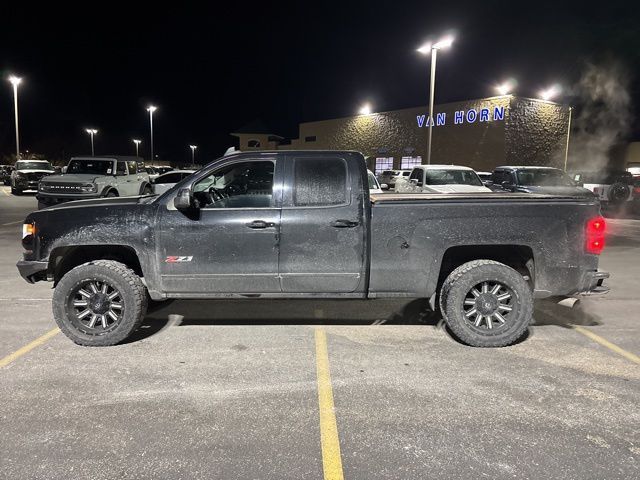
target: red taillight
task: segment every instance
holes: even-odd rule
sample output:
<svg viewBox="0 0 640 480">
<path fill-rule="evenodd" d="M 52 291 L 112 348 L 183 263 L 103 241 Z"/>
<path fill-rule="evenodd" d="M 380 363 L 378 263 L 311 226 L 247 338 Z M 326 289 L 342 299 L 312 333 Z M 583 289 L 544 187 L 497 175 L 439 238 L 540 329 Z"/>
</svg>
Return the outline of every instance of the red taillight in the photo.
<svg viewBox="0 0 640 480">
<path fill-rule="evenodd" d="M 640 198 L 640 186 L 635 186 L 633 190 L 633 196 L 636 197 Z"/>
<path fill-rule="evenodd" d="M 586 236 L 585 249 L 587 253 L 598 255 L 603 251 L 605 243 L 605 232 L 606 224 L 603 217 L 596 217 L 587 221 L 586 228 Z"/>
</svg>

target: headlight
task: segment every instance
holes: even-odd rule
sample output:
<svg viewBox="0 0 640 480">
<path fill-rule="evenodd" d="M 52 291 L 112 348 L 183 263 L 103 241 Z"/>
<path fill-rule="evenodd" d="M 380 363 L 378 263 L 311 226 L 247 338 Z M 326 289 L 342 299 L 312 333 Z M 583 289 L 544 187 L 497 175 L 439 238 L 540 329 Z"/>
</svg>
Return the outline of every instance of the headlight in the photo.
<svg viewBox="0 0 640 480">
<path fill-rule="evenodd" d="M 86 185 L 82 185 L 80 188 L 81 191 L 87 193 L 93 193 L 97 191 L 96 185 L 94 184 L 84 184 Z"/>
<path fill-rule="evenodd" d="M 48 189 L 48 185 L 44 184 L 43 182 L 39 182 L 38 186 L 38 190 L 41 191 L 47 191 Z"/>
</svg>

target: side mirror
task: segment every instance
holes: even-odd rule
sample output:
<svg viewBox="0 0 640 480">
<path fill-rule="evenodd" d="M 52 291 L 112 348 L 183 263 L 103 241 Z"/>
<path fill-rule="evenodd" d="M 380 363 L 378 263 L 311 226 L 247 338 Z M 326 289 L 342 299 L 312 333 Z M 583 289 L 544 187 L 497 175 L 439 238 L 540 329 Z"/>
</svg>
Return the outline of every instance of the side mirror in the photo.
<svg viewBox="0 0 640 480">
<path fill-rule="evenodd" d="M 419 184 L 418 183 L 418 180 L 414 178 L 415 179 L 410 179 L 410 183 L 414 184 L 415 185 Z"/>
<path fill-rule="evenodd" d="M 178 210 L 183 211 L 192 209 L 194 206 L 193 196 L 192 191 L 188 188 L 180 189 L 177 195 L 174 199 L 174 207 Z"/>
<path fill-rule="evenodd" d="M 389 190 L 389 185 L 385 183 L 384 183 L 380 184 L 380 186 L 381 190 L 386 191 L 384 190 Z"/>
</svg>

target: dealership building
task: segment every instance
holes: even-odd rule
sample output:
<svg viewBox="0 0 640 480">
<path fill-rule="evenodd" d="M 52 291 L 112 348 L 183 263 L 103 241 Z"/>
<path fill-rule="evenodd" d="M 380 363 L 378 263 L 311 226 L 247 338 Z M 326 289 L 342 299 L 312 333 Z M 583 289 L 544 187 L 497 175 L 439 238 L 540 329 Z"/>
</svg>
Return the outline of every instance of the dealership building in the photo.
<svg viewBox="0 0 640 480">
<path fill-rule="evenodd" d="M 433 124 L 431 163 L 467 165 L 478 171 L 489 171 L 500 165 L 543 165 L 564 168 L 570 121 L 570 110 L 568 106 L 541 100 L 507 95 L 502 96 L 435 105 L 433 119 L 428 117 L 428 108 L 424 106 L 327 120 L 300 123 L 298 139 L 287 140 L 258 123 L 251 124 L 231 134 L 239 138 L 239 148 L 244 151 L 261 150 L 323 149 L 360 151 L 366 156 L 370 169 L 377 172 L 387 169 L 408 169 L 426 159 L 428 125 Z"/>
</svg>

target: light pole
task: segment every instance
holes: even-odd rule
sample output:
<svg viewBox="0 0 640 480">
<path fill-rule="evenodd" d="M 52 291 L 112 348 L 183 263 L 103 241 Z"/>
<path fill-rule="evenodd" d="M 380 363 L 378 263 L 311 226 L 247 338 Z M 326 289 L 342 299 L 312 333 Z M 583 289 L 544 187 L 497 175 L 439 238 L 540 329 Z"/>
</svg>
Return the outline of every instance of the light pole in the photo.
<svg viewBox="0 0 640 480">
<path fill-rule="evenodd" d="M 155 164 L 154 163 L 154 153 L 153 132 L 153 113 L 157 110 L 156 106 L 151 105 L 146 109 L 149 113 L 150 125 L 150 147 L 151 161 L 151 165 Z"/>
<path fill-rule="evenodd" d="M 19 131 L 18 108 L 18 85 L 21 83 L 22 79 L 18 77 L 12 75 L 8 78 L 13 87 L 14 103 L 15 130 L 16 140 L 16 160 L 20 159 Z"/>
<path fill-rule="evenodd" d="M 139 145 L 141 142 L 141 140 L 137 139 L 133 139 L 133 143 L 135 144 L 136 152 L 136 157 L 140 156 L 139 155 Z"/>
<path fill-rule="evenodd" d="M 428 130 L 427 155 L 427 164 L 431 164 L 432 128 L 434 123 L 433 116 L 434 97 L 435 87 L 435 75 L 436 69 L 437 51 L 442 48 L 446 48 L 452 45 L 453 41 L 453 37 L 447 37 L 433 44 L 427 44 L 416 50 L 425 55 L 431 53 L 430 93 L 429 107 Z"/>
<path fill-rule="evenodd" d="M 86 132 L 90 135 L 91 145 L 91 152 L 92 156 L 95 156 L 94 149 L 94 135 L 98 133 L 98 130 L 94 129 L 86 129 Z"/>
<path fill-rule="evenodd" d="M 189 145 L 189 147 L 191 150 L 192 166 L 196 165 L 195 164 L 195 151 L 197 148 L 197 146 L 195 145 Z"/>
</svg>

